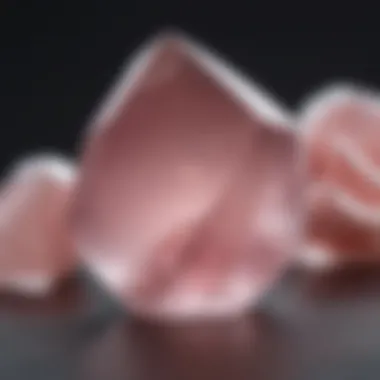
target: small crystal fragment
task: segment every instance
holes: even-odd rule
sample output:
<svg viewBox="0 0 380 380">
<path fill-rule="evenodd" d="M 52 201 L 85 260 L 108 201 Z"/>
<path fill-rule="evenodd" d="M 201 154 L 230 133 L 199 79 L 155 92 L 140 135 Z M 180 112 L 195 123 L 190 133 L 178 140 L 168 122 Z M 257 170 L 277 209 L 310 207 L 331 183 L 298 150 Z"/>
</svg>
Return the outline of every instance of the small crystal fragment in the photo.
<svg viewBox="0 0 380 380">
<path fill-rule="evenodd" d="M 34 295 L 44 295 L 52 289 L 56 281 L 72 270 L 75 263 L 73 246 L 68 234 L 67 216 L 74 183 L 74 171 L 70 162 L 54 155 L 45 154 L 30 157 L 17 163 L 9 172 L 3 183 L 0 193 L 0 287 L 19 293 Z"/>
<path fill-rule="evenodd" d="M 308 213 L 306 233 L 306 246 L 304 251 L 303 262 L 313 267 L 325 268 L 349 263 L 379 261 L 380 255 L 380 98 L 369 91 L 347 85 L 337 85 L 324 90 L 312 98 L 305 106 L 300 119 L 301 134 L 305 151 L 309 181 L 307 192 Z"/>
</svg>

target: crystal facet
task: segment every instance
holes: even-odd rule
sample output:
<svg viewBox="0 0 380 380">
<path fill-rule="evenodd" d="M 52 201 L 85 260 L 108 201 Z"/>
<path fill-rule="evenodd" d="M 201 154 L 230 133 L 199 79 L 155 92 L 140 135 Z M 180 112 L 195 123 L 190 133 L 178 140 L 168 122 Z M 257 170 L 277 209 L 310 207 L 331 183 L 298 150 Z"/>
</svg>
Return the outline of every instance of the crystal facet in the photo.
<svg viewBox="0 0 380 380">
<path fill-rule="evenodd" d="M 300 119 L 300 127 L 307 160 L 307 169 L 310 177 L 307 192 L 308 213 L 306 247 L 304 251 L 303 261 L 313 267 L 323 268 L 347 263 L 376 261 L 380 259 L 380 156 L 379 152 L 380 130 L 380 98 L 365 90 L 347 85 L 337 85 L 322 91 L 316 95 L 307 103 Z"/>
<path fill-rule="evenodd" d="M 73 268 L 75 262 L 73 246 L 68 234 L 67 215 L 70 198 L 72 194 L 74 174 L 73 168 L 67 160 L 53 155 L 46 154 L 26 158 L 15 165 L 4 180 L 0 194 L 0 241 L 1 245 L 0 264 L 0 287 L 17 292 L 39 295 L 45 294 L 52 289 L 57 280 Z"/>
<path fill-rule="evenodd" d="M 298 138 L 289 127 L 290 117 L 264 93 L 200 45 L 177 33 L 157 38 L 142 49 L 120 80 L 96 115 L 89 130 L 74 213 L 73 225 L 80 252 L 88 266 L 109 289 L 131 310 L 145 317 L 184 318 L 233 315 L 245 311 L 266 290 L 296 253 L 302 215 L 302 179 L 298 158 Z"/>
</svg>

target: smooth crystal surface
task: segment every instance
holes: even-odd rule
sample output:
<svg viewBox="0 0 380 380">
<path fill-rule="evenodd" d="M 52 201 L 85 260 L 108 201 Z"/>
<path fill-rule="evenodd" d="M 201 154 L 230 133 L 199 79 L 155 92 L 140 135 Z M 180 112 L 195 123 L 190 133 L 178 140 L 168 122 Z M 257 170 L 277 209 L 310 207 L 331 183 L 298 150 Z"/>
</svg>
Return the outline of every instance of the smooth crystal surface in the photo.
<svg viewBox="0 0 380 380">
<path fill-rule="evenodd" d="M 237 74 L 218 57 L 179 33 L 160 36 L 142 48 L 125 71 L 94 118 L 84 150 L 81 177 L 74 209 L 74 229 L 81 254 L 89 267 L 102 283 L 130 309 L 141 316 L 180 318 L 223 316 L 244 312 L 269 287 L 296 253 L 302 216 L 301 185 L 297 138 L 290 128 L 288 115 L 258 87 Z"/>
<path fill-rule="evenodd" d="M 370 92 L 357 87 L 346 85 L 337 85 L 328 88 L 315 95 L 306 105 L 302 115 L 300 128 L 306 155 L 308 171 L 310 179 L 307 191 L 308 214 L 306 247 L 304 257 L 306 263 L 320 267 L 356 262 L 368 262 L 380 260 L 380 99 Z"/>
<path fill-rule="evenodd" d="M 73 246 L 68 234 L 67 216 L 70 199 L 72 195 L 74 174 L 73 168 L 70 162 L 63 158 L 54 155 L 44 154 L 29 157 L 16 163 L 4 180 L 0 192 L 0 287 L 18 292 L 36 295 L 42 295 L 51 290 L 56 281 L 72 269 L 75 262 Z"/>
</svg>

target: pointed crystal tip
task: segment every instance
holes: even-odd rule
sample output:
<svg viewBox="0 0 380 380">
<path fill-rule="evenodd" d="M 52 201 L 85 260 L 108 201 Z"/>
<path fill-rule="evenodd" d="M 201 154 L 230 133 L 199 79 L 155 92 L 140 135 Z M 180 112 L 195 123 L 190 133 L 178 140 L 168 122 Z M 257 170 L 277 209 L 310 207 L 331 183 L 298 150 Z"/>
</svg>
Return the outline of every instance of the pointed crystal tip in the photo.
<svg viewBox="0 0 380 380">
<path fill-rule="evenodd" d="M 189 67 L 193 71 L 197 71 L 204 79 L 211 82 L 234 103 L 239 105 L 252 118 L 258 119 L 274 128 L 289 128 L 293 123 L 293 117 L 284 105 L 274 96 L 262 88 L 260 84 L 252 80 L 227 59 L 212 49 L 178 29 L 167 29 L 151 37 L 128 59 L 127 64 L 123 69 L 120 76 L 108 95 L 102 106 L 94 116 L 94 121 L 90 129 L 99 130 L 100 126 L 111 123 L 122 110 L 126 103 L 126 99 L 130 99 L 135 91 L 140 91 L 165 83 L 169 80 L 179 77 L 180 72 L 184 75 L 189 72 Z"/>
</svg>

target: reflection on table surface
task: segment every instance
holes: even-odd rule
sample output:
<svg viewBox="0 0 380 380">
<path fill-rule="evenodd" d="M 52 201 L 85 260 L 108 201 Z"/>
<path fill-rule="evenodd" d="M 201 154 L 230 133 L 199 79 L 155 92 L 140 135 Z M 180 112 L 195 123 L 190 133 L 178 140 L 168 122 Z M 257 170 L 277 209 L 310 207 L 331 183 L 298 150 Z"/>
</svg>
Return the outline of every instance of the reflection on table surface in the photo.
<svg viewBox="0 0 380 380">
<path fill-rule="evenodd" d="M 115 380 L 124 379 L 150 380 L 154 379 L 177 380 L 198 379 L 313 380 L 380 379 L 380 268 L 366 268 L 362 267 L 326 274 L 313 274 L 295 270 L 289 271 L 264 299 L 257 311 L 239 320 L 207 322 L 173 326 L 143 323 L 130 317 L 87 275 L 82 273 L 66 282 L 56 293 L 46 299 L 36 300 L 4 294 L 0 296 L 0 379 L 54 380 L 67 379 Z"/>
</svg>

